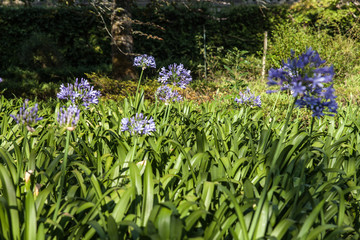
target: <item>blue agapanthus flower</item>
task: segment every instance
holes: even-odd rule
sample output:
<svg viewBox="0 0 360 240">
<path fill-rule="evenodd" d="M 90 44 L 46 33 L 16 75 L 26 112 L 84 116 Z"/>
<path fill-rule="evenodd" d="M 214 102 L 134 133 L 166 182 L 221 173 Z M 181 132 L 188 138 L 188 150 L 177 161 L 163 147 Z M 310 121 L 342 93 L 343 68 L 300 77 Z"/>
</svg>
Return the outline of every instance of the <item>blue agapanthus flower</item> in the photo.
<svg viewBox="0 0 360 240">
<path fill-rule="evenodd" d="M 66 87 L 63 83 L 60 87 L 60 91 L 57 95 L 58 99 L 70 100 L 73 104 L 80 105 L 87 107 L 91 104 L 98 104 L 99 99 L 100 95 L 100 91 L 94 89 L 86 79 L 81 78 L 80 81 L 77 77 L 76 80 L 74 84 L 67 84 L 67 86 Z"/>
<path fill-rule="evenodd" d="M 35 104 L 33 108 L 29 108 L 28 100 L 27 98 L 24 102 L 23 107 L 20 108 L 18 113 L 16 116 L 11 114 L 9 115 L 19 124 L 27 125 L 25 126 L 29 129 L 28 130 L 32 131 L 34 130 L 31 126 L 37 122 L 43 119 L 42 117 L 38 117 L 38 104 Z"/>
<path fill-rule="evenodd" d="M 310 48 L 308 48 L 305 53 L 296 58 L 293 51 L 291 51 L 291 57 L 287 61 L 282 63 L 282 67 L 278 69 L 269 69 L 268 84 L 270 86 L 280 86 L 280 90 L 290 90 L 293 96 L 297 99 L 295 103 L 298 108 L 306 108 L 312 110 L 314 116 L 319 117 L 325 115 L 333 116 L 337 111 L 337 104 L 335 100 L 334 90 L 332 82 L 335 74 L 333 66 L 322 66 L 326 61 L 321 59 L 318 53 Z M 274 92 L 274 89 L 269 91 Z"/>
<path fill-rule="evenodd" d="M 236 96 L 235 101 L 236 102 L 240 104 L 247 105 L 253 107 L 258 106 L 256 107 L 261 107 L 261 101 L 260 96 L 255 96 L 252 92 L 251 94 L 250 88 L 247 88 L 243 93 L 241 92 L 239 93 L 240 97 L 238 99 Z"/>
<path fill-rule="evenodd" d="M 144 70 L 147 68 L 156 68 L 156 65 L 155 60 L 153 56 L 148 56 L 147 54 L 143 54 L 143 55 L 135 57 L 134 59 L 134 63 L 133 65 L 137 67 L 141 67 L 143 71 Z"/>
<path fill-rule="evenodd" d="M 177 90 L 173 89 L 168 85 L 165 85 L 161 86 L 157 89 L 156 94 L 160 100 L 165 102 L 166 103 L 174 102 L 183 100 L 182 99 L 182 97 Z"/>
<path fill-rule="evenodd" d="M 58 115 L 57 120 L 60 126 L 65 127 L 69 130 L 74 130 L 79 120 L 80 116 L 80 109 L 78 109 L 76 105 L 70 105 L 70 106 L 66 108 L 64 107 L 60 107 Z"/>
<path fill-rule="evenodd" d="M 156 131 L 156 126 L 154 121 L 152 117 L 148 118 L 146 117 L 141 113 L 137 113 L 136 115 L 130 118 L 124 118 L 120 121 L 122 126 L 121 131 L 127 131 L 132 135 L 148 135 L 152 132 Z"/>
<path fill-rule="evenodd" d="M 178 64 L 174 63 L 174 64 L 169 65 L 167 70 L 165 67 L 161 68 L 161 73 L 160 71 L 158 80 L 162 85 L 173 84 L 174 86 L 178 86 L 181 88 L 185 89 L 187 84 L 189 84 L 192 80 L 192 78 L 190 74 L 190 70 L 185 69 L 183 65 L 184 64 Z"/>
</svg>

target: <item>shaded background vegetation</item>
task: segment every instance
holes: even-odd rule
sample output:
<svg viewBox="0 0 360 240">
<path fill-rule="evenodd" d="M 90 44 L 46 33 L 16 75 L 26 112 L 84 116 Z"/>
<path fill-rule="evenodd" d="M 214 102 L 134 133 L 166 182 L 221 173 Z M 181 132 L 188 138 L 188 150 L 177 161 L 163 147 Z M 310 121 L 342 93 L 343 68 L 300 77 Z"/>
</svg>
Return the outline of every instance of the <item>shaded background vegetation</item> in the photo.
<svg viewBox="0 0 360 240">
<path fill-rule="evenodd" d="M 159 67 L 168 63 L 183 61 L 193 72 L 192 90 L 185 93 L 185 101 L 168 105 L 152 103 L 146 99 L 138 105 L 131 96 L 123 101 L 102 101 L 81 113 L 79 122 L 75 130 L 65 136 L 57 126 L 57 115 L 63 102 L 57 100 L 39 101 L 39 116 L 43 117 L 31 133 L 8 115 L 20 113 L 24 99 L 0 97 L 0 115 L 2 119 L 0 129 L 0 218 L 1 238 L 14 239 L 18 238 L 37 239 L 44 237 L 94 239 L 181 239 L 185 238 L 224 239 L 266 239 L 360 239 L 359 180 L 360 127 L 359 108 L 349 102 L 339 108 L 336 116 L 311 120 L 311 113 L 304 109 L 295 109 L 284 122 L 286 110 L 294 100 L 291 94 L 266 95 L 264 91 L 266 84 L 261 78 L 262 41 L 265 29 L 270 33 L 266 67 L 278 67 L 282 59 L 287 58 L 293 48 L 297 54 L 310 45 L 325 59 L 336 68 L 336 89 L 349 93 L 356 93 L 352 87 L 360 85 L 359 62 L 360 57 L 357 22 L 358 10 L 354 5 L 331 4 L 336 1 L 323 0 L 321 6 L 313 1 L 303 1 L 294 6 L 260 8 L 256 7 L 227 9 L 216 14 L 204 5 L 186 10 L 179 6 L 167 5 L 144 9 L 132 9 L 134 17 L 150 24 L 136 25 L 135 30 L 161 37 L 162 41 L 136 36 L 136 52 L 155 55 Z M 1 9 L 0 26 L 7 29 L 2 35 L 1 76 L 5 79 L 0 85 L 0 89 L 7 88 L 5 93 L 44 98 L 53 95 L 62 81 L 73 81 L 75 77 L 87 76 L 106 96 L 126 95 L 136 91 L 136 82 L 113 81 L 110 75 L 110 41 L 103 24 L 92 12 L 91 8 L 28 9 Z M 122 131 L 121 119 L 133 116 L 139 109 L 147 116 L 155 117 L 157 131 L 154 135 L 133 137 Z M 247 84 L 252 84 L 253 91 L 261 94 L 262 108 L 255 108 L 235 105 L 234 98 L 228 92 L 236 93 Z M 149 97 L 156 87 L 156 70 L 147 75 L 145 90 Z M 60 176 L 66 176 L 64 196 L 58 195 Z M 207 78 L 204 73 L 204 25 L 206 30 Z M 61 18 L 51 19 L 60 11 L 67 20 L 61 30 L 57 30 Z M 32 18 L 37 20 L 26 19 L 23 27 L 19 21 L 32 11 L 43 11 L 43 15 L 33 12 Z M 186 99 L 199 98 L 201 91 L 203 104 L 199 105 Z M 227 98 L 228 102 L 208 101 L 213 98 Z M 54 211 L 59 202 L 61 214 L 57 216 Z M 25 180 L 26 170 L 33 170 L 29 179 Z M 43 26 L 34 26 L 44 15 L 42 22 Z M 13 11 L 12 21 L 6 11 Z M 64 164 L 66 153 L 70 164 Z M 259 22 L 248 22 L 248 18 Z"/>
<path fill-rule="evenodd" d="M 300 54 L 308 45 L 317 50 L 323 58 L 334 65 L 339 79 L 359 73 L 359 33 L 357 25 L 359 9 L 353 4 L 324 0 L 322 4 L 305 1 L 292 5 L 270 5 L 265 7 L 256 5 L 246 5 L 219 9 L 215 9 L 204 3 L 185 6 L 181 4 L 164 4 L 154 3 L 144 8 L 135 7 L 131 10 L 133 18 L 142 24 L 134 23 L 134 52 L 140 54 L 145 53 L 153 55 L 156 59 L 158 68 L 175 62 L 182 63 L 191 70 L 194 78 L 201 81 L 194 84 L 195 88 L 210 89 L 241 87 L 244 81 L 251 81 L 260 79 L 264 32 L 269 31 L 269 47 L 267 57 L 267 69 L 271 66 L 278 67 L 282 59 L 288 58 L 291 48 Z M 90 7 L 24 8 L 0 7 L 0 53 L 0 76 L 5 79 L 2 88 L 8 89 L 3 93 L 8 97 L 19 96 L 46 98 L 53 95 L 61 82 L 70 81 L 77 77 L 93 76 L 93 80 L 99 80 L 97 86 L 102 87 L 111 81 L 111 39 L 106 30 L 110 23 L 109 15 L 103 14 L 105 24 L 97 14 L 98 10 Z M 149 71 L 147 77 L 156 78 L 156 71 Z M 206 81 L 202 81 L 205 77 L 204 63 L 206 60 Z M 123 83 L 111 84 L 113 86 L 123 87 Z M 216 85 L 215 81 L 223 81 Z M 206 59 L 203 58 L 206 49 Z"/>
</svg>

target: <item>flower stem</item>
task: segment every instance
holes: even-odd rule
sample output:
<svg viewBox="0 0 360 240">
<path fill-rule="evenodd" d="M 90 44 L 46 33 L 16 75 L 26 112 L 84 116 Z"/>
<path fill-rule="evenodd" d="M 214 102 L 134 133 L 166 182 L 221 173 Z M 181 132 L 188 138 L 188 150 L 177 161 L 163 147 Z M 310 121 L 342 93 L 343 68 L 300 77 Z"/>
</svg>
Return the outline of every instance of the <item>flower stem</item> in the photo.
<svg viewBox="0 0 360 240">
<path fill-rule="evenodd" d="M 59 192 L 57 200 L 56 206 L 53 217 L 53 221 L 55 222 L 57 217 L 61 201 L 62 194 L 63 190 L 64 183 L 65 181 L 66 169 L 68 154 L 70 138 L 70 131 L 67 131 L 66 140 L 65 150 L 64 157 L 61 170 L 61 179 Z"/>
<path fill-rule="evenodd" d="M 154 116 L 154 120 L 156 123 L 157 116 L 157 111 L 158 113 L 157 109 L 158 103 L 158 98 L 156 94 L 155 95 L 155 110 L 153 116 Z"/>
<path fill-rule="evenodd" d="M 280 96 L 280 90 L 277 94 L 277 96 L 273 106 L 272 109 L 271 113 L 274 113 L 276 105 L 277 105 L 278 100 Z"/>
<path fill-rule="evenodd" d="M 130 162 L 134 162 L 134 160 L 136 149 L 137 141 L 139 136 L 135 135 L 133 136 L 134 140 L 134 145 L 132 150 L 132 154 L 131 157 Z"/>
<path fill-rule="evenodd" d="M 300 179 L 300 183 L 303 183 L 303 185 L 299 184 L 299 185 L 295 187 L 295 191 L 294 204 L 295 206 L 297 204 L 300 196 L 303 191 L 303 189 L 302 189 L 304 186 L 306 181 L 305 178 L 305 169 L 307 162 L 306 162 L 309 158 L 310 160 L 311 154 L 310 150 L 311 148 L 312 138 L 313 128 L 315 120 L 315 117 L 312 117 L 311 122 L 309 133 L 309 139 L 307 143 L 306 159 L 301 158 L 298 160 L 297 167 L 299 167 L 301 169 L 299 179 Z M 296 212 L 296 208 L 293 208 L 290 215 L 292 215 Z"/>
<path fill-rule="evenodd" d="M 171 104 L 169 104 L 166 106 L 166 110 L 165 117 L 163 119 L 163 125 L 168 122 L 168 119 L 170 114 Z"/>
<path fill-rule="evenodd" d="M 270 185 L 271 180 L 274 174 L 278 169 L 276 165 L 277 165 L 278 159 L 280 152 L 281 146 L 285 138 L 288 125 L 290 118 L 291 115 L 295 105 L 297 99 L 296 97 L 290 106 L 289 104 L 289 106 L 286 117 L 285 123 L 282 130 L 279 141 L 277 144 L 277 146 L 271 162 L 270 171 L 267 176 L 266 178 L 265 185 L 261 193 L 261 194 L 256 211 L 252 220 L 249 232 L 250 239 L 255 239 L 258 237 L 254 236 L 255 230 L 258 226 L 259 217 L 266 199 L 267 197 L 271 200 L 271 196 L 268 196 L 268 189 Z"/>
<path fill-rule="evenodd" d="M 271 167 L 270 169 L 274 169 L 272 168 L 275 167 L 275 166 L 277 162 L 277 158 L 279 157 L 280 153 L 280 149 L 282 144 L 284 140 L 287 129 L 291 114 L 292 114 L 297 98 L 296 97 L 290 106 L 289 104 L 289 106 L 286 117 L 285 123 L 282 130 L 279 141 L 277 145 L 275 153 L 272 160 Z"/>
<path fill-rule="evenodd" d="M 315 121 L 315 117 L 312 117 L 310 130 L 309 135 L 310 139 L 311 139 L 313 131 L 313 129 Z"/>
<path fill-rule="evenodd" d="M 139 105 L 138 104 L 138 90 L 139 92 L 140 85 L 142 78 L 144 70 L 145 69 L 142 69 L 139 79 L 139 80 L 136 91 L 135 100 L 135 106 Z"/>
</svg>

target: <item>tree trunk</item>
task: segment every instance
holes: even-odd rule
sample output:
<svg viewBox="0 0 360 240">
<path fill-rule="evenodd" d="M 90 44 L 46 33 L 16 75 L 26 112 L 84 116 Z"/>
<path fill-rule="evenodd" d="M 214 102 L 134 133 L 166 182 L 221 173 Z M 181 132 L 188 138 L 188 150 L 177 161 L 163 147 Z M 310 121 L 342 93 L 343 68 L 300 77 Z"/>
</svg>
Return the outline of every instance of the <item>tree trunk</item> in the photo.
<svg viewBox="0 0 360 240">
<path fill-rule="evenodd" d="M 136 78 L 137 74 L 133 66 L 133 59 L 132 55 L 133 47 L 133 43 L 131 21 L 131 15 L 128 10 L 132 0 L 114 0 L 114 9 L 111 18 L 112 23 L 112 27 L 111 32 L 113 37 L 112 46 L 112 74 L 114 79 L 121 80 L 128 80 Z"/>
</svg>

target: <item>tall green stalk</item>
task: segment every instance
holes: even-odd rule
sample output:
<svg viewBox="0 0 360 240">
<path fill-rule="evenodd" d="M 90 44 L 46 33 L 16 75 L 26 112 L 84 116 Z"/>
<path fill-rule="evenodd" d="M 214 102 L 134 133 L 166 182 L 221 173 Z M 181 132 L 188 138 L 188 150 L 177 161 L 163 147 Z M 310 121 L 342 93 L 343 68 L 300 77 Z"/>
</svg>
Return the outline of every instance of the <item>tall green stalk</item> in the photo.
<svg viewBox="0 0 360 240">
<path fill-rule="evenodd" d="M 169 122 L 168 121 L 171 109 L 171 104 L 168 104 L 166 107 L 164 119 L 163 117 L 162 121 L 162 125 L 166 125 L 164 124 Z"/>
<path fill-rule="evenodd" d="M 155 95 L 155 105 L 154 112 L 153 117 L 154 115 L 154 119 L 155 123 L 157 119 L 157 114 L 158 108 L 157 110 L 158 104 L 158 98 L 156 93 Z"/>
<path fill-rule="evenodd" d="M 60 187 L 55 210 L 53 216 L 53 221 L 55 222 L 57 217 L 61 201 L 62 195 L 65 179 L 67 163 L 68 154 L 69 148 L 70 136 L 70 132 L 71 131 L 67 130 L 66 141 L 64 157 L 61 170 L 61 174 Z"/>
<path fill-rule="evenodd" d="M 138 94 L 138 93 L 140 86 L 144 70 L 143 67 L 139 78 L 139 79 L 136 91 L 135 100 L 135 105 L 138 111 L 139 100 L 140 101 Z"/>
<path fill-rule="evenodd" d="M 298 165 L 296 166 L 300 168 L 300 181 L 301 183 L 305 182 L 305 175 L 306 159 L 300 159 L 300 164 L 296 164 Z M 309 133 L 309 140 L 307 143 L 307 150 L 306 154 L 309 155 L 311 144 L 311 142 L 312 136 L 314 123 L 316 118 L 312 117 L 311 122 Z M 295 194 L 296 192 L 294 199 L 294 205 L 297 205 L 299 198 L 301 194 L 301 186 L 300 184 L 294 188 L 296 189 Z M 291 214 L 289 215 L 293 215 L 297 210 L 296 208 L 292 208 Z"/>
<path fill-rule="evenodd" d="M 277 161 L 277 160 L 280 154 L 281 145 L 283 142 L 285 138 L 288 125 L 289 121 L 295 105 L 297 98 L 295 98 L 291 105 L 289 107 L 287 111 L 287 113 L 285 123 L 281 133 L 279 141 L 277 145 L 276 150 L 271 163 L 271 169 L 272 171 L 274 166 L 275 168 Z"/>
<path fill-rule="evenodd" d="M 291 105 L 290 104 L 287 113 L 285 123 L 281 133 L 280 138 L 277 144 L 276 149 L 271 162 L 270 171 L 266 179 L 264 188 L 262 191 L 254 216 L 252 220 L 252 223 L 250 227 L 249 234 L 250 239 L 256 239 L 256 236 L 254 236 L 255 231 L 257 227 L 261 212 L 268 194 L 269 186 L 274 173 L 277 169 L 277 164 L 281 149 L 281 145 L 282 145 L 285 138 L 288 125 L 290 118 L 291 115 L 295 105 L 297 98 L 295 98 Z"/>
<path fill-rule="evenodd" d="M 132 150 L 130 162 L 134 162 L 134 159 L 137 146 L 138 138 L 140 136 L 134 135 L 133 138 L 134 138 L 133 142 L 134 142 L 133 150 Z"/>
<path fill-rule="evenodd" d="M 26 153 L 26 146 L 28 143 L 28 132 L 25 125 L 21 125 L 22 132 L 23 136 L 22 149 L 23 153 L 22 156 L 17 159 L 17 176 L 15 184 L 18 184 L 20 180 L 21 176 L 23 172 L 24 164 L 23 160 L 24 156 Z M 13 143 L 16 144 L 16 142 Z"/>
</svg>

